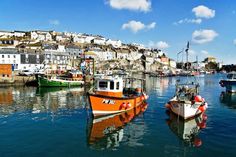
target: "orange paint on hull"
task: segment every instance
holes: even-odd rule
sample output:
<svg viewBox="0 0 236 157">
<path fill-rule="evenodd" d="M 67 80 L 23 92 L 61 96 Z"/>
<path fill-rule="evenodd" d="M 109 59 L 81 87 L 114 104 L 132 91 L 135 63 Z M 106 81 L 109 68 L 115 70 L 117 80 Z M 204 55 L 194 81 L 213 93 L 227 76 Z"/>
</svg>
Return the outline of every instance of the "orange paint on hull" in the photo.
<svg viewBox="0 0 236 157">
<path fill-rule="evenodd" d="M 98 92 L 97 90 L 96 94 L 109 96 L 116 97 L 122 97 L 123 95 L 123 93 L 121 92 L 110 92 L 104 91 L 100 91 Z"/>
<path fill-rule="evenodd" d="M 113 114 L 121 112 L 125 112 L 134 108 L 142 104 L 144 101 L 142 98 L 142 96 L 139 96 L 127 98 L 111 97 L 107 96 L 97 95 L 90 94 L 89 97 L 90 103 L 94 117 L 98 116 L 102 116 L 106 115 Z"/>
</svg>

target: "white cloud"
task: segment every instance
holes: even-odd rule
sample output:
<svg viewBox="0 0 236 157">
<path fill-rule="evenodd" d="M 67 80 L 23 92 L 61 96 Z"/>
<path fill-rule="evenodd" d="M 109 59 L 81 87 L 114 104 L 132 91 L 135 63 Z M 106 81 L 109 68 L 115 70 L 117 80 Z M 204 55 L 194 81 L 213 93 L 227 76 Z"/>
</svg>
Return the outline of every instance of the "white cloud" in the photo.
<svg viewBox="0 0 236 157">
<path fill-rule="evenodd" d="M 122 29 L 129 29 L 134 33 L 136 33 L 141 30 L 145 29 L 147 30 L 155 28 L 156 24 L 155 22 L 150 23 L 152 24 L 146 25 L 142 23 L 143 22 L 137 21 L 132 20 L 130 21 L 129 22 L 122 25 Z"/>
<path fill-rule="evenodd" d="M 109 5 L 113 8 L 121 10 L 120 9 L 136 10 L 140 11 L 147 12 L 151 10 L 151 1 L 149 0 L 109 0 L 107 1 Z"/>
<path fill-rule="evenodd" d="M 199 18 L 207 18 L 205 19 L 213 18 L 215 15 L 215 10 L 213 10 L 205 6 L 201 5 L 198 6 L 192 9 L 192 12 L 194 12 L 196 17 Z"/>
<path fill-rule="evenodd" d="M 153 22 L 145 27 L 148 29 L 152 29 L 155 28 L 156 24 L 157 23 Z"/>
<path fill-rule="evenodd" d="M 205 29 L 207 30 L 195 30 L 192 35 L 192 40 L 194 43 L 201 44 L 209 42 L 214 40 L 214 38 L 218 36 L 218 32 L 217 34 L 214 30 L 209 30 Z"/>
<path fill-rule="evenodd" d="M 200 24 L 202 23 L 202 19 L 198 18 L 196 19 L 192 19 L 184 18 L 186 19 L 182 19 L 176 22 L 174 22 L 175 25 L 184 24 L 182 23 L 187 23 Z"/>
<path fill-rule="evenodd" d="M 148 45 L 150 46 L 148 47 L 160 49 L 165 49 L 169 47 L 170 47 L 168 43 L 163 41 L 156 42 L 156 43 L 152 41 L 150 41 Z"/>
<path fill-rule="evenodd" d="M 52 25 L 59 25 L 60 24 L 59 20 L 49 20 L 49 23 Z"/>
</svg>

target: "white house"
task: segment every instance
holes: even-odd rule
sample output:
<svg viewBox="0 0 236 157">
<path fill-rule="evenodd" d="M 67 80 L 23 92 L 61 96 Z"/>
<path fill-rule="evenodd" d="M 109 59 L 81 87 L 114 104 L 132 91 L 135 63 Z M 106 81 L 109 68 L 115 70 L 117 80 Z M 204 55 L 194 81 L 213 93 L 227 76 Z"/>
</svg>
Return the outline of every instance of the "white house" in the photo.
<svg viewBox="0 0 236 157">
<path fill-rule="evenodd" d="M 16 50 L 12 49 L 0 49 L 0 64 L 13 64 L 15 69 L 17 70 L 20 67 L 18 67 L 21 63 L 21 59 L 20 55 Z"/>
<path fill-rule="evenodd" d="M 57 33 L 55 36 L 55 40 L 59 42 L 71 41 L 70 40 L 70 36 L 68 36 L 63 33 Z"/>
<path fill-rule="evenodd" d="M 91 41 L 96 37 L 92 36 L 85 36 L 85 43 L 91 43 Z"/>
<path fill-rule="evenodd" d="M 96 54 L 98 59 L 102 61 L 111 60 L 115 59 L 116 54 L 117 53 L 111 50 L 109 50 L 103 51 L 105 50 L 99 50 L 101 51 L 94 50 L 93 52 Z"/>
<path fill-rule="evenodd" d="M 0 31 L 0 38 L 2 36 L 6 37 L 10 37 L 13 36 L 13 33 L 9 31 Z"/>
<path fill-rule="evenodd" d="M 169 59 L 169 66 L 173 68 L 176 68 L 176 64 L 177 65 L 175 60 L 171 59 Z"/>
<path fill-rule="evenodd" d="M 137 60 L 141 58 L 142 54 L 137 51 L 132 51 L 128 54 L 128 58 L 126 59 L 133 60 Z"/>
<path fill-rule="evenodd" d="M 41 41 L 51 41 L 52 40 L 52 36 L 49 31 L 31 31 L 30 34 L 31 39 Z"/>
<path fill-rule="evenodd" d="M 128 59 L 129 57 L 129 53 L 130 53 L 129 49 L 116 49 L 116 56 L 117 58 L 115 59 Z"/>
<path fill-rule="evenodd" d="M 104 44 L 109 45 L 111 45 L 116 48 L 117 48 L 121 47 L 122 43 L 121 40 L 113 40 L 109 39 L 105 41 L 107 42 Z"/>
<path fill-rule="evenodd" d="M 30 33 L 30 37 L 32 40 L 36 40 L 38 37 L 38 33 L 34 32 L 36 31 L 31 31 Z"/>
<path fill-rule="evenodd" d="M 141 44 L 135 43 L 130 44 L 136 47 L 140 50 L 141 49 L 145 49 L 145 46 Z"/>
<path fill-rule="evenodd" d="M 105 45 L 106 43 L 106 39 L 101 37 L 97 37 L 95 38 L 90 42 L 92 43 L 100 45 Z"/>
<path fill-rule="evenodd" d="M 15 37 L 24 37 L 26 34 L 26 32 L 22 31 L 14 31 L 13 34 Z"/>
<path fill-rule="evenodd" d="M 65 45 L 48 45 L 44 47 L 44 51 L 46 52 L 50 52 L 48 51 L 53 52 L 66 52 Z"/>
<path fill-rule="evenodd" d="M 73 38 L 73 42 L 81 43 L 85 43 L 86 39 L 86 37 L 84 36 L 74 36 Z M 91 43 L 91 40 L 90 41 Z"/>
</svg>

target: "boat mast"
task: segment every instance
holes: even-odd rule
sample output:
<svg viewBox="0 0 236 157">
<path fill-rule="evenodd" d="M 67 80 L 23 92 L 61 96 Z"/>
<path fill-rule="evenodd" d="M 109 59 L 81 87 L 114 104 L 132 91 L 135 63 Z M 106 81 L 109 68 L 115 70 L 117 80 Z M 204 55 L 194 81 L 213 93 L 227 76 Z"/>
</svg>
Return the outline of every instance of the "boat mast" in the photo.
<svg viewBox="0 0 236 157">
<path fill-rule="evenodd" d="M 189 47 L 189 42 L 188 40 L 187 47 L 185 50 L 186 54 L 186 68 L 188 71 L 188 65 L 189 67 L 188 63 L 188 59 L 189 51 L 188 53 Z"/>
</svg>

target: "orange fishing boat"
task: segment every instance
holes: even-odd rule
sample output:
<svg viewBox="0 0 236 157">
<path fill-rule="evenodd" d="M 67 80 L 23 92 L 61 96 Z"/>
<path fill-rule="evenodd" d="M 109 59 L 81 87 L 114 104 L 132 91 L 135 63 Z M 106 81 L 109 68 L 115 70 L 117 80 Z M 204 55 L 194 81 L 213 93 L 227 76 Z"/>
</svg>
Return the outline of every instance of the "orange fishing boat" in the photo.
<svg viewBox="0 0 236 157">
<path fill-rule="evenodd" d="M 117 145 L 122 139 L 123 135 L 123 130 L 124 126 L 132 120 L 138 115 L 139 115 L 145 111 L 147 107 L 147 103 L 143 103 L 143 104 L 126 112 L 122 113 L 98 118 L 94 119 L 88 123 L 88 144 L 93 147 L 98 148 L 109 148 L 109 147 Z"/>
<path fill-rule="evenodd" d="M 92 111 L 94 117 L 96 117 L 119 113 L 126 112 L 144 103 L 145 101 L 148 97 L 145 93 L 144 90 L 144 81 L 143 79 L 131 78 L 123 78 L 111 76 L 106 76 L 98 78 L 95 81 L 95 88 L 89 92 L 88 93 L 90 104 Z"/>
</svg>

